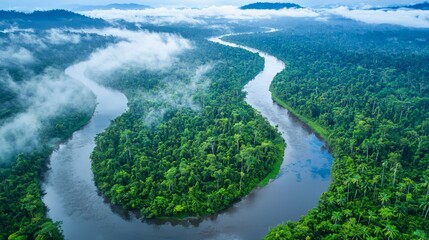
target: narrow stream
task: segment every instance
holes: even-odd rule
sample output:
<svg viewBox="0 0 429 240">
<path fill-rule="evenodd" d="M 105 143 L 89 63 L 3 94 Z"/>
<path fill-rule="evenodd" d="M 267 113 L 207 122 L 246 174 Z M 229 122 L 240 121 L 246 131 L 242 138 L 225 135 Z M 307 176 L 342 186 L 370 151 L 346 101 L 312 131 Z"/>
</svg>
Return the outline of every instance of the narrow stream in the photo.
<svg viewBox="0 0 429 240">
<path fill-rule="evenodd" d="M 269 229 L 286 220 L 296 220 L 316 205 L 321 194 L 328 189 L 331 177 L 330 172 L 332 158 L 325 146 L 317 137 L 287 111 L 272 101 L 269 87 L 275 75 L 286 67 L 281 61 L 263 52 L 223 41 L 218 37 L 209 40 L 231 47 L 239 47 L 258 54 L 265 59 L 265 65 L 262 72 L 246 85 L 245 90 L 247 94 L 246 101 L 263 115 L 273 126 L 277 126 L 287 144 L 283 163 L 278 177 L 265 187 L 257 189 L 237 203 L 221 213 L 200 219 L 177 221 L 142 220 L 133 215 L 112 206 L 99 195 L 93 181 L 89 156 L 94 146 L 94 137 L 108 126 L 111 120 L 122 114 L 127 108 L 127 99 L 119 92 L 102 87 L 85 76 L 86 62 L 79 63 L 68 68 L 65 73 L 86 85 L 96 94 L 98 103 L 95 114 L 88 125 L 73 134 L 73 138 L 63 144 L 51 156 L 50 167 L 42 187 L 47 194 L 42 198 L 49 210 L 47 215 L 54 220 L 63 222 L 62 227 L 66 239 L 207 239 L 261 239 Z"/>
</svg>

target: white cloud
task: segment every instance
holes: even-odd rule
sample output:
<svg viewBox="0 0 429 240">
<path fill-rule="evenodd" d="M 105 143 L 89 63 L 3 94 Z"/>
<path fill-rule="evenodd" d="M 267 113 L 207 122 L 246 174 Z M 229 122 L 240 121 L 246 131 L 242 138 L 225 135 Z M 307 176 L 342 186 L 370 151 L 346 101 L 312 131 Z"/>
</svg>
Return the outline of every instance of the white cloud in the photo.
<svg viewBox="0 0 429 240">
<path fill-rule="evenodd" d="M 24 32 L 28 32 L 33 33 L 34 31 L 34 30 L 30 28 L 24 29 L 14 26 L 11 26 L 11 27 L 0 31 L 2 33 L 9 33 Z"/>
<path fill-rule="evenodd" d="M 370 10 L 368 5 L 362 5 L 357 9 L 351 9 L 347 7 L 341 7 L 318 9 L 308 9 L 310 8 L 296 9 L 268 10 L 241 10 L 234 6 L 215 6 L 198 9 L 192 8 L 158 8 L 139 10 L 119 10 L 115 9 L 109 10 L 96 10 L 82 13 L 92 17 L 102 18 L 111 21 L 122 19 L 130 22 L 139 23 L 166 24 L 182 23 L 197 24 L 207 24 L 207 20 L 212 19 L 222 19 L 231 21 L 244 20 L 248 20 L 269 19 L 275 17 L 310 17 L 320 21 L 326 21 L 329 16 L 336 15 L 371 24 L 393 24 L 408 27 L 429 28 L 429 11 L 405 9 L 391 10 Z"/>
<path fill-rule="evenodd" d="M 17 95 L 17 100 L 28 109 L 14 116 L 9 119 L 5 119 L 3 123 L 0 127 L 0 161 L 6 159 L 17 152 L 25 151 L 29 151 L 35 148 L 39 145 L 40 137 L 40 131 L 44 126 L 48 120 L 56 116 L 66 108 L 80 109 L 92 107 L 87 101 L 92 99 L 92 95 L 84 86 L 69 78 L 59 71 L 50 69 L 43 74 L 19 83 L 14 82 L 8 75 L 4 74 L 0 76 L 0 84 L 5 88 Z"/>
<path fill-rule="evenodd" d="M 8 35 L 10 43 L 10 44 L 19 45 L 30 45 L 30 46 L 35 48 L 36 49 L 41 48 L 45 48 L 47 47 L 45 43 L 42 38 L 38 37 L 33 31 L 17 31 L 15 32 L 10 32 Z"/>
<path fill-rule="evenodd" d="M 131 22 L 142 22 L 156 24 L 186 23 L 195 24 L 205 24 L 207 19 L 210 18 L 232 20 L 244 20 L 267 19 L 274 17 L 317 17 L 320 15 L 311 9 L 293 9 L 271 10 L 242 10 L 234 6 L 214 6 L 200 9 L 190 8 L 158 8 L 138 10 L 119 10 L 115 9 L 109 10 L 98 10 L 83 12 L 82 13 L 88 16 L 105 19 L 106 20 L 115 20 L 122 19 Z"/>
<path fill-rule="evenodd" d="M 145 112 L 144 123 L 148 125 L 152 125 L 162 118 L 167 111 L 173 109 L 182 109 L 187 108 L 196 111 L 200 109 L 200 106 L 194 102 L 194 97 L 197 92 L 203 92 L 209 87 L 211 80 L 206 76 L 208 72 L 212 70 L 213 66 L 212 64 L 206 64 L 197 67 L 192 73 L 190 69 L 181 69 L 189 80 L 190 81 L 184 81 L 184 79 L 175 79 L 175 74 L 181 70 L 177 70 L 166 79 L 164 79 L 166 84 L 162 89 L 151 93 L 141 92 L 137 98 L 144 106 L 150 106 Z"/>
<path fill-rule="evenodd" d="M 109 35 L 124 39 L 123 40 L 106 48 L 95 51 L 89 58 L 87 62 L 87 72 L 94 76 L 101 76 L 106 75 L 118 70 L 137 68 L 138 69 L 144 69 L 153 71 L 160 70 L 170 67 L 176 59 L 176 57 L 184 51 L 192 48 L 191 44 L 188 40 L 176 35 L 164 33 L 153 33 L 145 31 L 133 31 L 111 28 L 99 30 L 95 29 L 89 30 L 75 30 L 87 33 L 94 33 L 102 35 Z"/>
<path fill-rule="evenodd" d="M 325 9 L 324 11 L 331 14 L 337 15 L 359 21 L 371 24 L 390 24 L 403 26 L 407 27 L 424 28 L 429 28 L 429 11 L 404 9 L 392 10 L 385 11 L 387 10 L 351 10 L 346 7 L 339 7 L 332 9 Z"/>
<path fill-rule="evenodd" d="M 80 35 L 71 33 L 64 32 L 63 30 L 57 29 L 51 29 L 45 32 L 47 33 L 46 39 L 49 43 L 57 45 L 72 43 L 73 44 L 78 44 L 80 41 L 81 40 Z"/>
<path fill-rule="evenodd" d="M 0 66 L 4 66 L 8 67 L 13 66 L 20 66 L 25 65 L 31 63 L 35 61 L 35 59 L 32 53 L 27 49 L 22 47 L 16 46 L 9 46 L 4 48 L 0 48 Z"/>
</svg>

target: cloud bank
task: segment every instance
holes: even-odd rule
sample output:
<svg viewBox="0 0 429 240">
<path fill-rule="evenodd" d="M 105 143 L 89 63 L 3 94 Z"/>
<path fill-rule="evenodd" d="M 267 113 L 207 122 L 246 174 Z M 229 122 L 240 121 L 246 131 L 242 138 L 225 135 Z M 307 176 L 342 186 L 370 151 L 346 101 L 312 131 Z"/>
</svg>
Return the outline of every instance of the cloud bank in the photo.
<svg viewBox="0 0 429 240">
<path fill-rule="evenodd" d="M 91 54 L 87 62 L 87 73 L 92 77 L 100 79 L 118 70 L 137 69 L 143 69 L 153 71 L 163 70 L 170 67 L 177 59 L 176 57 L 183 52 L 192 48 L 191 42 L 177 35 L 164 33 L 153 33 L 145 31 L 132 31 L 114 28 L 108 28 L 100 30 L 95 29 L 77 30 L 82 32 L 100 34 L 98 35 L 113 36 L 122 39 L 118 43 L 111 45 L 106 48 L 98 50 Z"/>
<path fill-rule="evenodd" d="M 389 24 L 398 25 L 406 27 L 423 28 L 429 28 L 429 11 L 419 10 L 402 9 L 394 10 L 364 10 L 360 9 L 356 10 L 352 10 L 346 7 L 340 7 L 332 9 L 325 9 L 324 11 L 330 14 L 337 15 L 358 21 L 364 22 L 370 24 Z"/>
<path fill-rule="evenodd" d="M 333 8 L 313 9 L 308 8 L 298 9 L 266 10 L 242 10 L 234 6 L 214 6 L 200 9 L 190 8 L 158 8 L 139 10 L 120 10 L 116 9 L 108 10 L 98 10 L 83 12 L 83 14 L 91 17 L 102 18 L 109 21 L 113 21 L 121 19 L 129 22 L 138 23 L 148 23 L 158 25 L 163 25 L 183 23 L 192 24 L 207 24 L 210 19 L 222 19 L 228 21 L 246 21 L 268 19 L 275 17 L 302 17 L 313 18 L 316 20 L 328 20 L 333 16 L 339 16 L 371 24 L 390 24 L 408 27 L 423 28 L 429 28 L 429 11 L 408 9 L 386 10 L 377 10 L 365 9 L 370 7 L 366 6 L 360 9 L 352 9 L 342 6 Z"/>
<path fill-rule="evenodd" d="M 93 98 L 91 93 L 81 84 L 67 77 L 59 71 L 60 70 L 48 69 L 42 74 L 25 81 L 18 83 L 14 82 L 8 74 L 4 73 L 0 76 L 0 85 L 16 95 L 21 105 L 25 106 L 26 110 L 8 119 L 3 120 L 3 124 L 0 127 L 0 161 L 4 161 L 18 152 L 25 152 L 30 151 L 37 147 L 41 138 L 41 130 L 47 128 L 46 123 L 51 119 L 66 109 L 78 111 L 80 109 L 89 109 L 88 102 Z"/>
<path fill-rule="evenodd" d="M 29 64 L 34 62 L 35 59 L 32 53 L 27 49 L 23 47 L 15 46 L 8 46 L 4 48 L 0 48 L 0 67 L 20 67 L 20 66 Z"/>
<path fill-rule="evenodd" d="M 101 18 L 111 21 L 121 19 L 131 22 L 138 23 L 165 24 L 185 23 L 194 24 L 207 24 L 206 20 L 210 18 L 230 20 L 246 20 L 269 19 L 273 17 L 316 17 L 320 15 L 311 9 L 293 9 L 271 10 L 242 10 L 234 6 L 214 6 L 200 9 L 190 8 L 183 8 L 179 9 L 175 8 L 158 8 L 138 10 L 119 10 L 115 9 L 109 10 L 98 10 L 83 12 L 81 13 L 90 17 Z"/>
<path fill-rule="evenodd" d="M 157 33 L 145 31 L 131 31 L 123 29 L 111 28 L 105 29 L 93 29 L 73 30 L 80 32 L 103 35 L 104 36 L 113 36 L 121 40 L 120 41 L 107 47 L 94 52 L 85 63 L 86 68 L 85 73 L 91 78 L 103 83 L 103 81 L 119 81 L 116 77 L 123 74 L 131 74 L 143 71 L 148 71 L 157 76 L 160 80 L 162 87 L 149 91 L 143 91 L 136 89 L 132 96 L 131 101 L 135 102 L 140 106 L 147 106 L 143 109 L 144 113 L 143 121 L 148 125 L 151 125 L 161 119 L 169 109 L 178 109 L 187 108 L 198 111 L 199 107 L 193 100 L 195 93 L 206 89 L 209 85 L 210 81 L 205 75 L 211 69 L 211 65 L 193 66 L 189 66 L 179 60 L 181 54 L 194 48 L 192 42 L 180 36 L 167 33 Z M 146 81 L 136 76 L 133 81 Z"/>
<path fill-rule="evenodd" d="M 37 61 L 36 53 L 45 49 L 50 45 L 80 44 L 82 36 L 79 34 L 67 32 L 66 30 L 60 29 L 52 29 L 41 32 L 37 32 L 32 29 L 22 29 L 11 27 L 13 28 L 6 29 L 0 32 L 7 35 L 0 39 L 0 67 L 6 67 L 23 68 Z"/>
<path fill-rule="evenodd" d="M 50 43 L 52 44 L 59 45 L 72 43 L 70 44 L 76 44 L 80 43 L 81 37 L 80 35 L 71 33 L 69 32 L 65 32 L 64 30 L 58 29 L 51 29 L 46 31 L 47 35 L 45 39 Z"/>
</svg>

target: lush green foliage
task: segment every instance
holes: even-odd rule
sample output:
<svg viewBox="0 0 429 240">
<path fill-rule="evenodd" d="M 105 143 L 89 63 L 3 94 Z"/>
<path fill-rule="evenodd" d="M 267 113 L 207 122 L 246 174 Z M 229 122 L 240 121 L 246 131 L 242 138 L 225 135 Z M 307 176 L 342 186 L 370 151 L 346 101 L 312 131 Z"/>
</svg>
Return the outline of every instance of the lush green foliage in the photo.
<svg viewBox="0 0 429 240">
<path fill-rule="evenodd" d="M 14 11 L 8 11 L 0 10 L 0 19 L 2 19 L 2 25 L 0 28 L 14 26 L 14 27 L 27 28 L 45 29 L 54 28 L 83 28 L 106 27 L 111 25 L 105 21 L 101 19 L 95 19 L 78 14 L 70 11 L 63 10 L 36 11 L 29 13 L 20 12 Z"/>
<path fill-rule="evenodd" d="M 74 111 L 59 116 L 45 123 L 52 127 L 45 128 L 43 136 L 41 136 L 40 147 L 33 152 L 20 154 L 0 168 L 0 239 L 19 239 L 62 239 L 62 235 L 58 228 L 59 223 L 53 223 L 52 220 L 45 217 L 45 207 L 42 201 L 40 185 L 43 174 L 46 169 L 46 160 L 53 150 L 52 143 L 57 144 L 58 142 L 67 138 L 76 130 L 87 123 L 92 115 L 93 108 L 90 108 L 86 111 L 78 112 Z"/>
<path fill-rule="evenodd" d="M 48 148 L 37 153 L 22 155 L 18 155 L 14 166 L 10 168 L 0 168 L 0 223 L 0 239 L 61 239 L 62 235 L 58 228 L 58 223 L 54 223 L 49 219 L 45 217 L 45 207 L 41 199 L 40 182 L 40 178 L 44 164 L 52 149 Z"/>
<path fill-rule="evenodd" d="M 126 93 L 130 100 L 130 110 L 114 121 L 108 129 L 97 137 L 95 150 L 92 155 L 92 166 L 97 186 L 113 203 L 122 205 L 129 209 L 137 209 L 144 217 L 185 216 L 210 214 L 225 208 L 258 185 L 273 169 L 274 164 L 282 159 L 284 144 L 278 133 L 256 112 L 244 102 L 243 86 L 263 68 L 262 59 L 256 55 L 237 49 L 232 49 L 203 40 L 194 42 L 196 48 L 181 57 L 179 66 L 165 75 L 154 73 L 122 74 L 120 81 L 114 80 L 109 84 Z M 156 110 L 161 114 L 165 98 L 141 100 L 144 95 L 156 96 L 157 91 L 169 95 L 166 85 L 173 84 L 180 88 L 184 84 L 193 85 L 192 77 L 181 71 L 189 66 L 204 66 L 211 63 L 212 67 L 205 75 L 209 84 L 207 88 L 198 89 L 191 96 L 195 106 L 191 108 L 167 106 L 165 114 L 153 124 L 148 124 L 145 120 L 150 111 Z M 186 100 L 177 95 L 175 101 L 180 102 Z M 169 78 L 167 82 L 162 78 Z"/>
<path fill-rule="evenodd" d="M 86 107 L 66 106 L 50 118 L 45 118 L 41 124 L 40 135 L 37 140 L 40 145 L 31 152 L 17 152 L 13 157 L 0 156 L 0 239 L 62 239 L 62 234 L 58 227 L 60 223 L 55 223 L 45 217 L 45 207 L 41 198 L 42 193 L 40 186 L 42 177 L 46 169 L 46 161 L 56 145 L 70 137 L 72 133 L 87 123 L 92 115 L 95 105 L 95 98 L 89 98 Z M 97 47 L 101 47 L 114 40 L 94 35 L 85 35 L 79 44 L 57 45 L 49 45 L 36 47 L 32 44 L 45 36 L 45 31 L 36 31 L 31 33 L 32 41 L 19 41 L 25 38 L 19 33 L 0 33 L 1 43 L 0 48 L 24 48 L 29 49 L 36 60 L 24 67 L 17 64 L 13 65 L 0 65 L 1 78 L 10 78 L 11 82 L 20 83 L 39 80 L 33 76 L 44 75 L 46 69 L 63 69 L 74 62 L 87 57 Z M 18 98 L 16 93 L 6 86 L 0 85 L 0 126 L 12 120 L 15 116 L 27 110 L 28 106 Z M 28 14 L 28 22 L 37 26 L 35 15 Z M 19 13 L 7 13 L 18 17 Z M 62 14 L 64 22 L 67 17 Z M 22 22 L 16 21 L 17 25 Z M 48 14 L 47 18 L 52 17 Z"/>
<path fill-rule="evenodd" d="M 324 128 L 327 133 L 327 139 L 334 153 L 335 161 L 332 171 L 333 179 L 329 191 L 322 196 L 318 206 L 296 223 L 289 222 L 270 231 L 266 239 L 303 239 L 307 237 L 314 239 L 343 239 L 350 238 L 367 239 L 371 238 L 408 239 L 426 239 L 429 235 L 429 131 L 429 84 L 427 80 L 429 76 L 429 45 L 420 39 L 427 37 L 427 31 L 395 29 L 382 31 L 347 30 L 339 33 L 326 26 L 322 26 L 325 31 L 291 30 L 274 34 L 233 37 L 237 41 L 264 50 L 287 62 L 287 69 L 277 76 L 272 86 L 273 95 L 308 121 Z"/>
</svg>

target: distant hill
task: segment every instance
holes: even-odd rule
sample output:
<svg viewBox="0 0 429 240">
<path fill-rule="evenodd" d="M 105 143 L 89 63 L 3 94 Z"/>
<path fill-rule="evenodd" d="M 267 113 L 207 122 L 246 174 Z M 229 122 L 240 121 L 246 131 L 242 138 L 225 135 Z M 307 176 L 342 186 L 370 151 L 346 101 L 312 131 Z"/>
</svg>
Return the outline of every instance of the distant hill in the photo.
<svg viewBox="0 0 429 240">
<path fill-rule="evenodd" d="M 271 10 L 278 10 L 286 8 L 288 9 L 291 8 L 303 8 L 300 5 L 292 3 L 279 3 L 261 2 L 256 2 L 258 3 L 254 3 L 242 6 L 240 9 L 245 10 L 252 9 Z"/>
<path fill-rule="evenodd" d="M 408 5 L 402 5 L 386 7 L 376 8 L 372 8 L 373 10 L 384 9 L 390 10 L 394 10 L 402 8 L 414 9 L 423 10 L 429 10 L 429 2 L 425 2 L 421 3 Z"/>
<path fill-rule="evenodd" d="M 101 19 L 96 19 L 81 15 L 70 11 L 64 10 L 36 11 L 30 13 L 26 13 L 14 11 L 6 11 L 0 10 L 0 18 L 1 20 L 0 29 L 9 28 L 10 26 L 14 26 L 22 28 L 31 28 L 46 29 L 44 28 L 63 27 L 80 28 L 87 27 L 104 27 L 110 25 L 109 23 Z"/>
<path fill-rule="evenodd" d="M 137 4 L 133 3 L 122 4 L 116 3 L 112 3 L 114 4 L 102 5 L 90 5 L 77 7 L 75 10 L 78 11 L 82 11 L 101 10 L 119 9 L 124 10 L 137 10 L 151 8 L 150 6 L 146 5 Z"/>
</svg>

